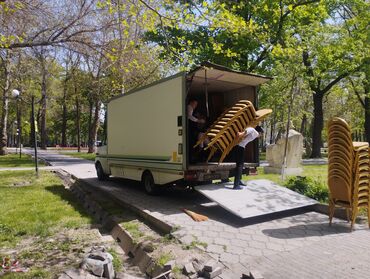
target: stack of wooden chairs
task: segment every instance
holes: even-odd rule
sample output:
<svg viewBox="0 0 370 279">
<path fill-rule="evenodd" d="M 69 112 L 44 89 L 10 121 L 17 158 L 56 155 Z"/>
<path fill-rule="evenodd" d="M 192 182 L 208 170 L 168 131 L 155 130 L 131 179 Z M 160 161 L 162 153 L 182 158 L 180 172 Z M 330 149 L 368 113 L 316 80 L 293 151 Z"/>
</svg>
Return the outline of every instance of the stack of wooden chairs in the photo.
<svg viewBox="0 0 370 279">
<path fill-rule="evenodd" d="M 239 143 L 237 135 L 238 133 L 243 131 L 248 127 L 254 127 L 267 116 L 272 113 L 272 109 L 264 109 L 256 111 L 252 103 L 246 100 L 241 100 L 226 111 L 211 125 L 203 136 L 198 141 L 194 147 L 198 146 L 202 142 L 208 137 L 210 142 L 205 148 L 205 150 L 210 149 L 210 153 L 208 157 L 207 163 L 217 150 L 220 150 L 222 154 L 218 162 L 221 163 L 229 153 L 235 145 Z"/>
<path fill-rule="evenodd" d="M 328 159 L 329 163 L 328 168 L 329 204 L 329 221 L 331 225 L 334 212 L 336 207 L 341 207 L 346 209 L 348 221 L 351 221 L 351 231 L 360 208 L 366 208 L 368 215 L 368 223 L 370 219 L 369 178 L 370 165 L 369 146 L 368 142 L 352 142 L 351 130 L 346 121 L 340 118 L 332 118 L 328 124 Z"/>
</svg>

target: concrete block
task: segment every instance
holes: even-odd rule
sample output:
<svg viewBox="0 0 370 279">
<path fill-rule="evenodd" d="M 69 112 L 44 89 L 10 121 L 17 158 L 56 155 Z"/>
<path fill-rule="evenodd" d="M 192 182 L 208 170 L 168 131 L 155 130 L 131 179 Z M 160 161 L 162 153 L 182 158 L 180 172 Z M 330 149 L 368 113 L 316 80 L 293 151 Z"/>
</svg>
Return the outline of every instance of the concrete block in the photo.
<svg viewBox="0 0 370 279">
<path fill-rule="evenodd" d="M 210 279 L 214 278 L 222 273 L 222 269 L 219 267 L 215 268 L 212 272 L 210 272 L 205 271 L 204 273 L 204 276 L 209 279 Z"/>
<path fill-rule="evenodd" d="M 152 261 L 151 257 L 145 252 L 143 250 L 139 249 L 138 249 L 135 255 L 133 262 L 134 265 L 137 265 L 142 272 L 145 272 L 148 266 Z"/>
<path fill-rule="evenodd" d="M 175 266 L 176 265 L 176 261 L 174 260 L 172 260 L 168 262 L 164 265 L 163 270 L 164 271 L 172 270 Z"/>
<path fill-rule="evenodd" d="M 195 260 L 191 262 L 193 263 L 192 264 L 197 273 L 200 273 L 202 271 L 203 267 L 203 266 L 199 261 Z"/>
<path fill-rule="evenodd" d="M 144 251 L 148 253 L 150 253 L 154 251 L 154 246 L 152 242 L 148 241 L 145 241 L 141 243 L 141 246 Z"/>
<path fill-rule="evenodd" d="M 206 263 L 204 266 L 203 270 L 207 272 L 211 272 L 217 268 L 217 262 L 215 260 L 211 260 L 207 262 Z"/>
<path fill-rule="evenodd" d="M 264 279 L 264 278 L 261 273 L 257 270 L 256 269 L 252 269 L 251 268 L 250 273 L 249 275 L 250 279 Z"/>
<path fill-rule="evenodd" d="M 109 279 L 113 279 L 115 278 L 115 274 L 112 262 L 110 262 L 104 265 L 104 277 Z"/>
<path fill-rule="evenodd" d="M 184 265 L 183 272 L 186 275 L 190 275 L 196 273 L 196 270 L 194 268 L 192 263 L 188 263 Z"/>
<path fill-rule="evenodd" d="M 130 236 L 124 231 L 120 225 L 116 225 L 112 230 L 111 233 L 112 237 L 118 242 L 120 246 L 126 253 L 131 252 L 132 252 L 133 246 L 133 242 Z"/>
</svg>

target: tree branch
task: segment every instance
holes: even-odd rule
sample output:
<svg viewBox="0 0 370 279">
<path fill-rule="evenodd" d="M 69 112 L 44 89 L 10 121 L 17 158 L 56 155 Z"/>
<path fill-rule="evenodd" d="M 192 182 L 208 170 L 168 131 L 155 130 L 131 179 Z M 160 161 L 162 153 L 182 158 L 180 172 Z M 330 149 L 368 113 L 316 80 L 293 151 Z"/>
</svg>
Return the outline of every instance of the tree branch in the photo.
<svg viewBox="0 0 370 279">
<path fill-rule="evenodd" d="M 356 95 L 360 103 L 365 110 L 366 108 L 365 103 L 363 99 L 361 97 L 359 92 L 357 91 L 353 81 L 349 76 L 348 80 L 349 80 Z"/>
</svg>

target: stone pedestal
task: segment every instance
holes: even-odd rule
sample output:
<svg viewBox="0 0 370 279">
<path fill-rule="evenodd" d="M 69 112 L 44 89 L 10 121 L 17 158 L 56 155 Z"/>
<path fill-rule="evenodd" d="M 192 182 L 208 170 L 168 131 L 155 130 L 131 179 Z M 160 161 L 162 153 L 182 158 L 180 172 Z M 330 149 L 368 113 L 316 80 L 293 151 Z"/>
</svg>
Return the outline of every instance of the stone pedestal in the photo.
<svg viewBox="0 0 370 279">
<path fill-rule="evenodd" d="M 286 168 L 285 171 L 285 175 L 301 175 L 303 171 L 304 170 L 300 167 L 296 168 Z M 279 168 L 267 166 L 264 167 L 264 171 L 265 173 L 282 174 L 282 169 L 281 167 Z"/>
<path fill-rule="evenodd" d="M 288 136 L 287 153 L 285 175 L 300 175 L 303 170 L 301 167 L 301 160 L 303 152 L 303 136 L 297 131 L 290 129 Z M 269 166 L 264 167 L 265 173 L 276 173 L 281 174 L 284 157 L 284 154 L 286 138 L 282 137 L 277 143 L 267 146 L 266 154 L 266 158 L 269 164 Z"/>
</svg>

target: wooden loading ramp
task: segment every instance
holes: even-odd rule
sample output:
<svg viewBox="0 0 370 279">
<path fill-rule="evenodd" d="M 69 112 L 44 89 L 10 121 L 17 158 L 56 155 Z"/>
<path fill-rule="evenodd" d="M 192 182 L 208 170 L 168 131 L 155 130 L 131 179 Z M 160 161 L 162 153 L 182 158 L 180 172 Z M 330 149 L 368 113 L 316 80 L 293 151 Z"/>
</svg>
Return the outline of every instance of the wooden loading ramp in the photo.
<svg viewBox="0 0 370 279">
<path fill-rule="evenodd" d="M 319 202 L 290 190 L 285 187 L 280 186 L 266 179 L 255 179 L 247 182 L 247 186 L 240 190 L 232 190 L 233 182 L 196 186 L 195 190 L 215 202 L 226 210 L 239 217 L 245 219 L 260 216 L 311 206 Z"/>
</svg>

